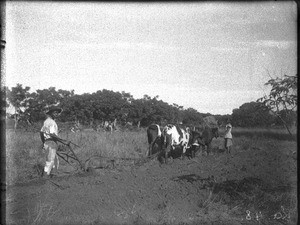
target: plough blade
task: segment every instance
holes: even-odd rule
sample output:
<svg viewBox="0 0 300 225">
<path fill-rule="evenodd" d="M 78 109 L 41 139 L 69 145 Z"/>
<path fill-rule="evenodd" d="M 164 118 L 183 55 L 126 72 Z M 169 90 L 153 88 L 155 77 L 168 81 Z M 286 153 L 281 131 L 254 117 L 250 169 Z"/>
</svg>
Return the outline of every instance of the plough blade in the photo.
<svg viewBox="0 0 300 225">
<path fill-rule="evenodd" d="M 68 146 L 68 150 L 69 150 L 68 152 L 58 151 L 57 150 L 57 155 L 70 165 L 76 169 L 78 169 L 75 166 L 70 163 L 69 158 L 70 158 L 78 162 L 80 166 L 80 169 L 83 170 L 84 170 L 84 168 L 81 162 L 78 158 L 77 156 L 70 145 L 71 144 L 66 144 L 64 145 Z"/>
</svg>

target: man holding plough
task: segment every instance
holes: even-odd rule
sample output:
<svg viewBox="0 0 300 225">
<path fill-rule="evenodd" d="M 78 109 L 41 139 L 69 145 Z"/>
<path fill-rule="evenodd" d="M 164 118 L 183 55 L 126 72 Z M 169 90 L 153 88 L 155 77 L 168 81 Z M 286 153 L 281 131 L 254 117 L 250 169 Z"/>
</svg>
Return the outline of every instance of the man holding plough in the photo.
<svg viewBox="0 0 300 225">
<path fill-rule="evenodd" d="M 58 136 L 58 127 L 55 121 L 55 119 L 59 116 L 62 111 L 62 109 L 58 107 L 52 107 L 46 112 L 47 118 L 44 122 L 43 126 L 41 129 L 40 134 L 44 149 L 46 150 L 46 153 L 48 153 L 45 166 L 43 176 L 45 172 L 48 176 L 50 176 L 51 170 L 56 167 L 56 171 L 58 168 L 59 162 L 58 158 L 58 154 L 63 159 L 69 163 L 61 154 L 57 153 L 58 147 L 58 142 L 68 146 L 69 150 L 72 154 L 73 155 L 66 155 L 76 160 L 80 165 L 81 169 L 83 167 L 80 161 L 75 154 L 70 145 L 71 144 L 76 145 L 74 146 L 81 147 L 69 141 L 62 139 Z M 55 164 L 55 158 L 57 163 Z"/>
<path fill-rule="evenodd" d="M 46 154 L 48 153 L 45 166 L 44 169 L 44 173 L 45 173 L 49 176 L 51 172 L 52 168 L 55 168 L 55 157 L 56 159 L 56 170 L 57 168 L 59 163 L 58 158 L 56 154 L 58 147 L 57 139 L 59 139 L 58 134 L 58 127 L 55 121 L 55 119 L 59 116 L 62 111 L 62 109 L 57 107 L 51 107 L 46 113 L 47 118 L 44 122 L 43 126 L 40 131 L 41 139 L 44 145 L 44 149 L 46 150 Z"/>
</svg>

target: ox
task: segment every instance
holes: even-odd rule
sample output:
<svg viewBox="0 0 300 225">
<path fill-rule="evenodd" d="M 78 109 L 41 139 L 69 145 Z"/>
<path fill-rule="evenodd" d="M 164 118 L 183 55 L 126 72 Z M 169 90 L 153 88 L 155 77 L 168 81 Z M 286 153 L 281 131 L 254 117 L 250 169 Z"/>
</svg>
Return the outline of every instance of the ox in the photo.
<svg viewBox="0 0 300 225">
<path fill-rule="evenodd" d="M 218 127 L 213 127 L 213 128 L 206 126 L 202 134 L 202 140 L 204 143 L 203 147 L 204 146 L 207 146 L 207 152 L 206 150 L 207 156 L 210 152 L 210 150 L 212 139 L 215 138 L 217 139 L 219 136 L 219 134 Z"/>
<path fill-rule="evenodd" d="M 200 146 L 204 146 L 205 145 L 201 134 L 197 131 L 191 131 L 190 136 L 189 144 L 190 148 L 189 147 L 186 153 L 186 155 L 189 157 L 194 158 L 195 156 L 196 151 L 198 150 Z"/>
<path fill-rule="evenodd" d="M 163 145 L 162 150 L 164 154 L 165 162 L 166 163 L 167 163 L 167 159 L 170 152 L 176 148 L 178 146 L 182 147 L 182 152 L 181 157 L 182 159 L 188 147 L 190 135 L 189 130 L 188 128 L 182 128 L 178 126 L 177 126 L 169 124 L 168 125 L 164 127 L 162 134 L 163 138 Z"/>
<path fill-rule="evenodd" d="M 218 127 L 210 128 L 212 127 L 206 126 L 203 131 L 201 135 L 201 140 L 203 140 L 199 142 L 200 145 L 205 148 L 205 147 L 207 148 L 206 153 L 206 155 L 209 155 L 211 146 L 212 139 L 215 138 L 217 139 L 219 136 Z"/>
<path fill-rule="evenodd" d="M 195 153 L 199 147 L 202 148 L 206 146 L 207 148 L 206 154 L 209 155 L 211 146 L 212 139 L 214 138 L 218 138 L 219 136 L 218 128 L 217 127 L 213 128 L 206 126 L 202 132 L 194 131 L 191 132 L 190 144 L 191 146 L 188 151 L 187 154 L 191 155 L 192 159 L 193 158 L 195 157 Z"/>
<path fill-rule="evenodd" d="M 160 126 L 156 124 L 151 124 L 147 129 L 147 134 L 149 147 L 148 151 L 147 156 L 149 156 L 153 154 L 153 149 L 155 144 L 158 144 L 160 148 L 161 146 L 160 140 L 162 132 L 161 131 Z"/>
</svg>

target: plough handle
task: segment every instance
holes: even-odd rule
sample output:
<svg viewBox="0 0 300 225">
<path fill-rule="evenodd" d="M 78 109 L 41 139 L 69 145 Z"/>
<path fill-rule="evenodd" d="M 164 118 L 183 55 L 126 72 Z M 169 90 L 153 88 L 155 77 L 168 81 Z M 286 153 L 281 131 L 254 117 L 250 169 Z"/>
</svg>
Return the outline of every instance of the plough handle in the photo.
<svg viewBox="0 0 300 225">
<path fill-rule="evenodd" d="M 68 145 L 72 144 L 77 147 L 81 147 L 80 146 L 70 141 L 60 138 L 57 136 L 53 134 L 41 131 L 39 132 L 42 133 L 49 135 L 52 139 L 61 143 L 70 146 Z"/>
<path fill-rule="evenodd" d="M 85 169 L 84 168 L 81 162 L 76 155 L 73 150 L 71 146 L 69 145 L 71 144 L 67 145 L 72 153 L 73 153 L 74 156 L 79 163 L 81 167 L 81 169 Z"/>
</svg>

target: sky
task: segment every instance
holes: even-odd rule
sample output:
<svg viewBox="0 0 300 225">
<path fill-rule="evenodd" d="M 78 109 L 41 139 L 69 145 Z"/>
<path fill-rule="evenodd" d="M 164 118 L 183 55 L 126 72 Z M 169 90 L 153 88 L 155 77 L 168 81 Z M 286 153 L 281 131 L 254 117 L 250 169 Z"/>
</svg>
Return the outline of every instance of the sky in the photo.
<svg viewBox="0 0 300 225">
<path fill-rule="evenodd" d="M 263 85 L 272 77 L 297 74 L 297 7 L 294 1 L 239 2 L 167 2 L 163 3 L 129 2 L 67 2 L 7 1 L 6 5 L 5 62 L 6 69 L 4 81 L 5 85 L 11 88 L 18 83 L 31 87 L 30 92 L 51 87 L 66 90 L 74 90 L 76 94 L 91 93 L 104 89 L 129 93 L 136 99 L 141 98 L 146 94 L 152 97 L 159 96 L 159 100 L 182 106 L 186 109 L 190 107 L 202 113 L 221 114 L 231 114 L 233 109 L 238 108 L 244 103 L 255 101 L 269 91 Z"/>
</svg>

